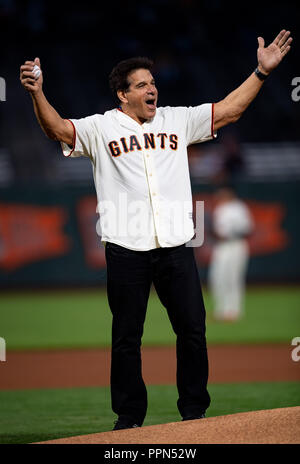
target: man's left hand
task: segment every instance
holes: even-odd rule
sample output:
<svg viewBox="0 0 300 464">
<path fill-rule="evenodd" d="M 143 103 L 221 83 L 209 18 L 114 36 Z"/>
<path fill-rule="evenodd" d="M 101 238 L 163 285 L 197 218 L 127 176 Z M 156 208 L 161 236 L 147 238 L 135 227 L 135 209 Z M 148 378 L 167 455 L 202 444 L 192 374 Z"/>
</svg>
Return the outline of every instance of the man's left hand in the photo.
<svg viewBox="0 0 300 464">
<path fill-rule="evenodd" d="M 291 47 L 290 45 L 293 39 L 290 36 L 290 31 L 282 30 L 268 47 L 265 48 L 265 42 L 262 37 L 258 37 L 258 41 L 259 47 L 257 51 L 258 65 L 259 70 L 264 74 L 268 74 L 277 67 L 284 57 L 289 51 Z"/>
</svg>

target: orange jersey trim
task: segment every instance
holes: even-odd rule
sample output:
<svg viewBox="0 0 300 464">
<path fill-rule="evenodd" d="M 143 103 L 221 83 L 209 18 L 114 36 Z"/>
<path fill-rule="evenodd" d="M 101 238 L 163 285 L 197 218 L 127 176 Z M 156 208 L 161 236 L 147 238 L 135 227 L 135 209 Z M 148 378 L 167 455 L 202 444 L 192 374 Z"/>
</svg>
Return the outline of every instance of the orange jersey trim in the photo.
<svg viewBox="0 0 300 464">
<path fill-rule="evenodd" d="M 212 103 L 212 109 L 211 124 L 211 135 L 214 139 L 214 103 Z"/>
<path fill-rule="evenodd" d="M 72 124 L 73 130 L 73 134 L 72 147 L 73 147 L 69 154 L 67 155 L 66 156 L 63 152 L 64 157 L 69 157 L 74 152 L 76 144 L 76 130 L 74 125 L 72 121 L 68 119 L 64 119 Z"/>
</svg>

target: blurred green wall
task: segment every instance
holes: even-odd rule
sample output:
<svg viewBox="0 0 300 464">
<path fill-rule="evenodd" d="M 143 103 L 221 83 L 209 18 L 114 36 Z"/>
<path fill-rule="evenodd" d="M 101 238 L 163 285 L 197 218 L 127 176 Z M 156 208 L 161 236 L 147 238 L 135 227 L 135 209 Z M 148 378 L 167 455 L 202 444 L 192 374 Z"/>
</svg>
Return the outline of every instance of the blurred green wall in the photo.
<svg viewBox="0 0 300 464">
<path fill-rule="evenodd" d="M 85 285 L 96 285 L 105 283 L 106 277 L 104 250 L 96 233 L 96 223 L 98 219 L 96 212 L 96 199 L 94 187 L 27 187 L 0 190 L 0 285 L 3 289 L 7 287 Z M 277 182 L 275 183 L 246 183 L 236 184 L 236 190 L 247 203 L 254 216 L 256 228 L 253 236 L 250 240 L 251 257 L 248 272 L 248 282 L 300 282 L 300 247 L 299 243 L 300 227 L 298 208 L 300 193 L 300 184 L 296 182 Z M 209 232 L 212 197 L 215 187 L 211 185 L 193 185 L 194 200 L 204 200 L 205 210 L 205 237 L 203 246 L 195 250 L 200 275 L 205 282 L 213 240 Z"/>
</svg>

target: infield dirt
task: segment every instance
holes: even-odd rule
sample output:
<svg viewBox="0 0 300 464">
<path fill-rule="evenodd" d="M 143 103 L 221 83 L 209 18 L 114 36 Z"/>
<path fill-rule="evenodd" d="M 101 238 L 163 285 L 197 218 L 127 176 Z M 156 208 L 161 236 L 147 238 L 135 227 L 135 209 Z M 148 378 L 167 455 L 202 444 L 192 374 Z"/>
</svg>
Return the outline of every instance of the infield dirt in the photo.
<svg viewBox="0 0 300 464">
<path fill-rule="evenodd" d="M 262 443 L 275 444 L 291 444 L 300 443 L 300 407 L 294 407 L 243 413 L 214 417 L 193 421 L 179 422 L 111 432 L 106 432 L 47 441 L 47 444 L 188 444 L 250 444 Z M 7 352 L 7 362 L 0 364 L 0 390 L 97 386 L 109 386 L 110 350 L 90 349 L 87 350 L 66 350 Z M 208 346 L 210 366 L 209 383 L 268 381 L 300 381 L 299 363 L 293 362 L 291 356 L 291 346 L 287 345 L 231 345 Z M 142 348 L 143 374 L 146 384 L 176 384 L 176 360 L 175 347 L 158 347 L 154 348 Z"/>
<path fill-rule="evenodd" d="M 31 351 L 12 351 L 7 353 L 7 359 L 5 363 L 0 363 L 0 390 L 19 389 L 105 386 L 109 385 L 110 365 L 110 350 L 90 349 L 80 350 L 74 349 L 72 350 Z M 288 345 L 214 345 L 208 347 L 208 353 L 210 366 L 209 383 L 265 381 L 287 381 L 300 380 L 300 363 L 292 361 L 291 355 L 292 347 Z M 176 384 L 176 358 L 175 347 L 142 348 L 143 376 L 146 384 Z"/>
<path fill-rule="evenodd" d="M 93 434 L 48 441 L 39 443 L 56 444 L 296 444 L 300 442 L 300 407 L 267 410 L 213 417 L 204 419 L 150 426 L 139 428 Z"/>
</svg>

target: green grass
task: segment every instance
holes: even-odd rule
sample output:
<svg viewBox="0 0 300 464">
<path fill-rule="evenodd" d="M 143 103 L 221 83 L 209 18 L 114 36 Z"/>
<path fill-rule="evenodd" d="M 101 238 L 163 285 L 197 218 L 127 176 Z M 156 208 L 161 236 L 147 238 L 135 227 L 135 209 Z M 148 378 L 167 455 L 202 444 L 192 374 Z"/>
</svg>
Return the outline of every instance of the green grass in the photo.
<svg viewBox="0 0 300 464">
<path fill-rule="evenodd" d="M 0 336 L 6 339 L 7 349 L 34 349 L 108 346 L 110 342 L 111 330 L 111 315 L 104 290 L 86 290 L 84 291 L 48 291 L 7 293 L 3 292 L 1 296 L 0 307 Z M 295 287 L 251 288 L 247 290 L 245 315 L 241 321 L 233 324 L 222 324 L 211 321 L 212 304 L 210 294 L 204 291 L 204 295 L 207 311 L 207 338 L 209 344 L 222 343 L 268 343 L 275 342 L 290 343 L 291 339 L 298 335 L 298 329 L 300 325 L 300 289 Z M 173 344 L 175 340 L 167 315 L 155 292 L 151 292 L 148 309 L 143 339 L 143 345 L 166 345 Z"/>
<path fill-rule="evenodd" d="M 101 432 L 111 430 L 115 417 L 110 408 L 110 396 L 108 388 L 78 388 L 76 389 L 68 389 L 8 391 L 0 391 L 0 443 L 28 443 L 69 436 Z M 207 412 L 207 417 L 257 410 L 296 406 L 300 404 L 300 395 L 299 382 L 280 382 L 274 383 L 217 384 L 208 386 L 213 402 Z M 149 425 L 173 422 L 181 420 L 176 406 L 177 396 L 176 386 L 148 386 L 148 395 L 149 403 L 148 412 L 144 425 Z"/>
</svg>

